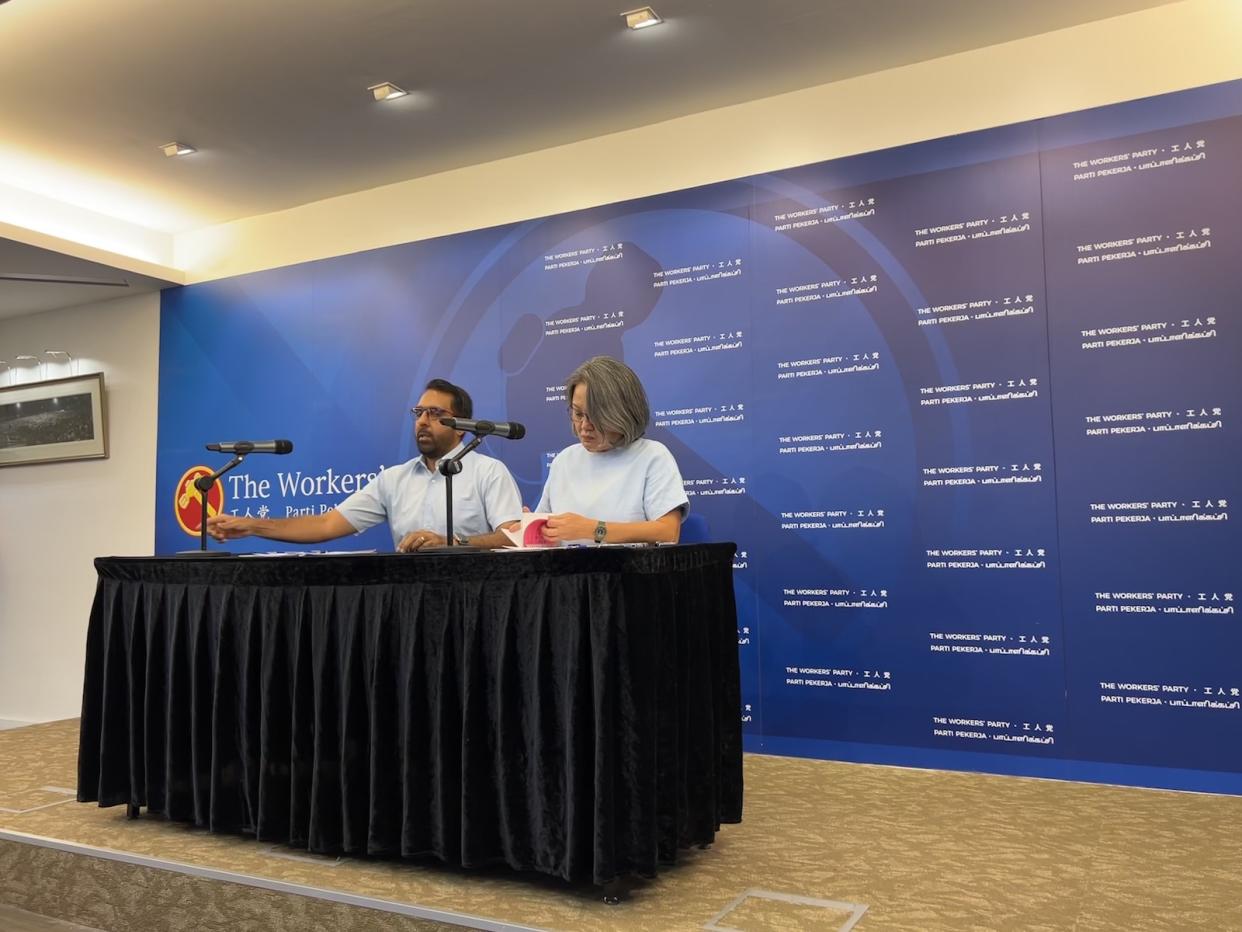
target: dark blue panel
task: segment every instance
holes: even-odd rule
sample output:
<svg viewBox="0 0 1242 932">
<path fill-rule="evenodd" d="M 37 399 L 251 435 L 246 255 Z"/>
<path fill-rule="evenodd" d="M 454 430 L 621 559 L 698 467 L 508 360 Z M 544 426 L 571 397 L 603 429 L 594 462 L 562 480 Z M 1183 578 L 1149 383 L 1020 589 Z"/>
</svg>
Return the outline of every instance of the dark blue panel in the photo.
<svg viewBox="0 0 1242 932">
<path fill-rule="evenodd" d="M 751 750 L 1237 793 L 1242 788 L 1242 634 L 1235 621 L 1241 539 L 1231 512 L 1242 493 L 1236 462 L 1242 452 L 1242 186 L 1242 81 L 514 224 L 165 292 L 162 309 L 157 529 L 160 552 L 194 546 L 176 513 L 186 469 L 216 461 L 201 449 L 207 440 L 293 438 L 291 457 L 253 457 L 227 479 L 225 509 L 279 515 L 330 508 L 367 477 L 413 455 L 409 410 L 429 377 L 450 377 L 473 392 L 477 415 L 526 423 L 527 440 L 484 445 L 511 466 L 528 506 L 536 505 L 551 457 L 571 441 L 563 388 L 569 372 L 597 353 L 621 357 L 642 376 L 654 413 L 650 433 L 676 454 L 701 534 L 734 541 L 744 725 Z M 390 548 L 387 531 L 377 528 L 340 546 Z"/>
</svg>

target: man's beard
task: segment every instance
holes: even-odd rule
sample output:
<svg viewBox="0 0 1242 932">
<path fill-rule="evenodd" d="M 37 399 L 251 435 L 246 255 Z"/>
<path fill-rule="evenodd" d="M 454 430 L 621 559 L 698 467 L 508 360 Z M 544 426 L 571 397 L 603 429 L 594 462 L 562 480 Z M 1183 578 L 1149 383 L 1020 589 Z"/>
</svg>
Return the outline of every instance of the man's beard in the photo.
<svg viewBox="0 0 1242 932">
<path fill-rule="evenodd" d="M 416 444 L 421 454 L 434 459 L 440 459 L 451 447 L 443 449 L 438 448 L 436 439 L 430 435 L 420 436 L 416 435 Z"/>
</svg>

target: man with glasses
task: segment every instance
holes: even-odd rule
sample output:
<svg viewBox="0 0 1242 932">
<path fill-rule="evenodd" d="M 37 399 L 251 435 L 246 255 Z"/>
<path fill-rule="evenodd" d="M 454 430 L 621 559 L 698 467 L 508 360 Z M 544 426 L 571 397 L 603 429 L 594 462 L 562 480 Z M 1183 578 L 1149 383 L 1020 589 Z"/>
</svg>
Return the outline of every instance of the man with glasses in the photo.
<svg viewBox="0 0 1242 932">
<path fill-rule="evenodd" d="M 472 418 L 473 404 L 468 392 L 444 379 L 432 379 L 412 411 L 415 418 L 415 440 L 421 455 L 403 464 L 385 470 L 335 508 L 321 514 L 279 518 L 246 518 L 226 514 L 208 518 L 208 533 L 218 541 L 254 536 L 295 543 L 317 543 L 359 532 L 387 520 L 397 551 L 408 552 L 445 545 L 445 477 L 438 472 L 438 463 L 459 453 L 464 433 L 441 425 L 441 417 Z M 455 542 L 488 549 L 504 546 L 510 542 L 498 528 L 523 512 L 518 487 L 504 463 L 474 451 L 462 460 L 462 471 L 453 478 L 453 509 Z"/>
</svg>

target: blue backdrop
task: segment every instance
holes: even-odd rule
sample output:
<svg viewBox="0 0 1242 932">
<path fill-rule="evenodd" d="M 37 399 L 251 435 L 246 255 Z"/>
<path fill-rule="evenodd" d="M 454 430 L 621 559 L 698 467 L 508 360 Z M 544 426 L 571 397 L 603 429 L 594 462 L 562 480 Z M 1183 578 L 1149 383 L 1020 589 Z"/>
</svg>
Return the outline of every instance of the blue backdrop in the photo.
<svg viewBox="0 0 1242 932">
<path fill-rule="evenodd" d="M 205 441 L 289 437 L 297 447 L 290 457 L 252 457 L 223 481 L 225 511 L 278 516 L 329 509 L 379 470 L 415 456 L 409 411 L 429 377 L 447 377 L 472 391 L 477 415 L 526 423 L 526 441 L 489 440 L 482 449 L 508 463 L 533 507 L 552 455 L 571 441 L 563 394 L 565 377 L 580 361 L 602 352 L 626 360 L 644 380 L 653 406 L 652 436 L 671 448 L 714 538 L 734 540 L 747 747 L 778 753 L 1242 793 L 1242 630 L 1238 627 L 1239 533 L 1229 513 L 1239 494 L 1242 327 L 1242 81 L 586 210 L 163 292 L 155 543 L 161 553 L 194 547 L 195 508 L 177 510 L 187 469 L 212 462 Z M 384 527 L 333 547 L 391 549 Z M 233 550 L 270 550 L 270 542 L 244 541 Z"/>
</svg>

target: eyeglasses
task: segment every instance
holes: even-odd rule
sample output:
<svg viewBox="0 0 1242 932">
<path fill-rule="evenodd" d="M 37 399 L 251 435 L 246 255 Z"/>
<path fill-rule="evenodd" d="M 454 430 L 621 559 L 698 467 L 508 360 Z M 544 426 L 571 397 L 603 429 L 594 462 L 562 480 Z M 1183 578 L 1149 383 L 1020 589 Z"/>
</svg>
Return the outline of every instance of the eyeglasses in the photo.
<svg viewBox="0 0 1242 932">
<path fill-rule="evenodd" d="M 442 418 L 450 417 L 454 416 L 452 411 L 438 407 L 427 407 L 417 406 L 410 409 L 411 413 L 416 420 L 422 418 L 423 415 L 427 415 L 431 419 L 437 421 Z"/>
<path fill-rule="evenodd" d="M 568 411 L 572 421 L 577 424 L 590 420 L 589 415 L 584 411 L 582 411 L 572 406 L 569 406 Z"/>
</svg>

